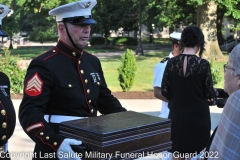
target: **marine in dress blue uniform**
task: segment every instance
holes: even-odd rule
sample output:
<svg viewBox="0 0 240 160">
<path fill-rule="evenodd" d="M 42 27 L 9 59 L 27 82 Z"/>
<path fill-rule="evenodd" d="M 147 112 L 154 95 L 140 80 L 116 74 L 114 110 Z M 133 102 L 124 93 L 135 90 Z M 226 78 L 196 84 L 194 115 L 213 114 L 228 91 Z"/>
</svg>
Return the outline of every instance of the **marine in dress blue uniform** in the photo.
<svg viewBox="0 0 240 160">
<path fill-rule="evenodd" d="M 108 114 L 117 112 L 126 111 L 115 97 L 111 93 L 106 84 L 100 62 L 98 58 L 82 49 L 77 46 L 71 36 L 70 31 L 66 31 L 70 40 L 71 40 L 73 47 L 70 46 L 60 38 L 56 46 L 45 53 L 32 60 L 28 68 L 24 83 L 24 94 L 22 102 L 19 109 L 19 120 L 24 130 L 31 139 L 36 143 L 34 152 L 38 155 L 33 159 L 39 159 L 45 155 L 51 155 L 56 153 L 63 146 L 64 138 L 58 134 L 59 130 L 58 125 L 58 119 L 64 119 L 71 120 L 80 117 L 88 117 L 97 116 L 98 111 L 102 114 Z M 98 3 L 94 0 L 82 0 L 84 1 L 73 2 L 56 8 L 50 11 L 49 14 L 56 17 L 56 21 L 64 24 L 67 30 L 66 23 L 71 23 L 71 25 L 78 25 L 83 26 L 97 23 L 91 18 L 91 9 Z"/>
<path fill-rule="evenodd" d="M 1 72 L 0 73 L 0 159 L 10 159 L 10 157 L 8 153 L 8 141 L 11 137 L 13 134 L 15 128 L 16 122 L 16 115 L 14 107 L 10 97 L 10 82 L 8 77 L 5 73 Z M 1 31 L 2 26 L 2 19 L 9 13 L 9 9 L 7 6 L 0 4 L 0 33 L 2 30 Z"/>
</svg>

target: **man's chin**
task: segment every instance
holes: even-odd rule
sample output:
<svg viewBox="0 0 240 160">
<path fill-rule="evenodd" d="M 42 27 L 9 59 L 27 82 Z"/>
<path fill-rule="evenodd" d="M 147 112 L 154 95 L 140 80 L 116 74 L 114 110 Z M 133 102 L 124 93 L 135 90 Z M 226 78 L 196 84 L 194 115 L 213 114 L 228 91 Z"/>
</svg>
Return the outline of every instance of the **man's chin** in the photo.
<svg viewBox="0 0 240 160">
<path fill-rule="evenodd" d="M 86 44 L 88 43 L 82 43 L 78 45 L 77 44 L 78 48 L 83 48 L 88 45 Z"/>
</svg>

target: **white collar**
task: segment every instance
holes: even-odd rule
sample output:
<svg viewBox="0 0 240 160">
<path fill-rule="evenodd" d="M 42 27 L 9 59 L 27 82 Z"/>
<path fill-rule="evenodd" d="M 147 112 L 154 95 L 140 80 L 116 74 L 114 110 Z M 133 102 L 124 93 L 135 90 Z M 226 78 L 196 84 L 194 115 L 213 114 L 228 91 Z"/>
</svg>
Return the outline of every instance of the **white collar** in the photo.
<svg viewBox="0 0 240 160">
<path fill-rule="evenodd" d="M 174 57 L 172 53 L 173 52 L 170 52 L 169 57 L 170 58 Z"/>
</svg>

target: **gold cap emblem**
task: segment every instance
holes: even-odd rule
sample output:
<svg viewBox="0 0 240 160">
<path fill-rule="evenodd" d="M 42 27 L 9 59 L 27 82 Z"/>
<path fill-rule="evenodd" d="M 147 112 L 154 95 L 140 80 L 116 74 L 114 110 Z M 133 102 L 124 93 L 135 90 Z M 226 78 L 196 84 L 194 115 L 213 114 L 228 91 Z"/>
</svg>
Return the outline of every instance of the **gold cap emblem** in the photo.
<svg viewBox="0 0 240 160">
<path fill-rule="evenodd" d="M 4 11 L 4 8 L 2 7 L 0 7 L 0 13 L 1 15 Z"/>
<path fill-rule="evenodd" d="M 91 4 L 91 2 L 88 2 L 85 6 L 85 8 L 88 8 Z"/>
</svg>

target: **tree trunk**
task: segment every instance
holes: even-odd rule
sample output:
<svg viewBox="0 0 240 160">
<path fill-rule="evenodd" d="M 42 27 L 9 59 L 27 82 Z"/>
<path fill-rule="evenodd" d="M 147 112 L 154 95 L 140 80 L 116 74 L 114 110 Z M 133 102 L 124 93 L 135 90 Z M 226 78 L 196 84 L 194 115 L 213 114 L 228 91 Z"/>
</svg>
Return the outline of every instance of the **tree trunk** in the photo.
<svg viewBox="0 0 240 160">
<path fill-rule="evenodd" d="M 150 26 L 149 30 L 150 30 L 149 43 L 151 43 L 152 45 L 153 41 L 153 30 L 151 26 Z"/>
<path fill-rule="evenodd" d="M 200 27 L 204 35 L 205 41 L 205 49 L 206 49 L 203 55 L 203 57 L 209 60 L 218 60 L 216 61 L 224 60 L 225 58 L 222 53 L 219 46 L 217 36 L 217 5 L 215 2 L 206 0 L 205 1 L 201 6 L 198 6 L 197 13 L 197 26 Z"/>
<path fill-rule="evenodd" d="M 108 41 L 107 43 L 108 37 L 110 34 L 108 30 L 105 30 L 104 39 L 105 37 L 105 41 L 104 44 L 106 48 L 108 45 Z"/>
<path fill-rule="evenodd" d="M 137 39 L 137 31 L 138 30 L 134 29 L 134 38 Z"/>
<path fill-rule="evenodd" d="M 13 46 L 12 41 L 13 41 L 11 37 L 10 38 L 10 43 L 9 50 L 13 49 Z"/>
<path fill-rule="evenodd" d="M 224 42 L 225 41 L 222 34 L 222 24 L 224 16 L 224 15 L 226 12 L 226 8 L 220 8 L 218 5 L 217 10 L 217 37 L 219 45 L 222 45 Z"/>
</svg>

